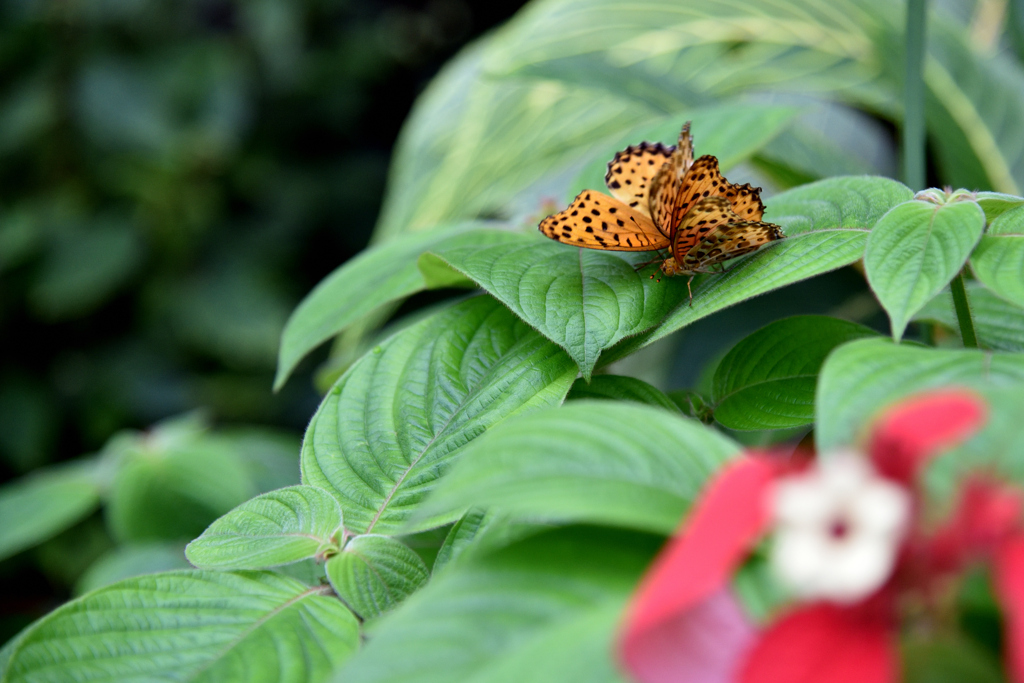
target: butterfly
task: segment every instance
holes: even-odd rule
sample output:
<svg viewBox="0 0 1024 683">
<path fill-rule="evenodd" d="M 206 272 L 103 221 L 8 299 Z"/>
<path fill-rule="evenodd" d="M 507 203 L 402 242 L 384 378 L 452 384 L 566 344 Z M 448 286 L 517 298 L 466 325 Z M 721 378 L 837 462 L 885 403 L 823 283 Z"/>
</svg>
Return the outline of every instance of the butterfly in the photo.
<svg viewBox="0 0 1024 683">
<path fill-rule="evenodd" d="M 683 126 L 676 146 L 644 142 L 617 153 L 608 166 L 605 182 L 612 196 L 593 190 L 582 191 L 567 208 L 542 220 L 538 228 L 546 236 L 563 243 L 586 248 L 619 251 L 650 251 L 669 248 L 672 254 L 641 265 L 662 261 L 660 271 L 666 275 L 689 275 L 688 290 L 695 274 L 717 272 L 712 266 L 720 265 L 723 272 L 725 261 L 753 251 L 770 242 L 785 237 L 780 226 L 761 221 L 765 207 L 760 199 L 760 188 L 729 183 L 720 172 L 717 158 L 708 154 L 694 160 L 690 121 Z"/>
</svg>

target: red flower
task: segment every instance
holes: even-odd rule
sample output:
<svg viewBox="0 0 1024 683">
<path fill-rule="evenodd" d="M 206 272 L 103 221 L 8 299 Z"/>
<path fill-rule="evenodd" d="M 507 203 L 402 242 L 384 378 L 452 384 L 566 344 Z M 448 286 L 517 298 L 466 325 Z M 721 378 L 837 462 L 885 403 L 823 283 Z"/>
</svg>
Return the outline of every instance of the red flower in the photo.
<svg viewBox="0 0 1024 683">
<path fill-rule="evenodd" d="M 916 487 L 918 476 L 933 455 L 966 439 L 984 423 L 985 409 L 979 398 L 962 390 L 929 393 L 896 406 L 882 417 L 870 435 L 867 460 L 838 455 L 799 464 L 785 463 L 767 454 L 751 454 L 727 466 L 709 486 L 680 531 L 667 545 L 645 576 L 629 606 L 619 644 L 621 663 L 641 683 L 846 683 L 883 683 L 899 680 L 897 641 L 901 598 L 913 595 L 916 604 L 931 605 L 949 577 L 976 561 L 988 561 L 994 566 L 994 585 L 1006 617 L 1008 666 L 1012 681 L 1024 683 L 1024 531 L 1021 498 L 1016 490 L 976 478 L 965 483 L 957 509 L 938 530 L 927 529 L 921 517 L 921 497 Z M 763 536 L 774 529 L 777 574 L 793 581 L 794 593 L 804 600 L 759 631 L 750 623 L 729 588 L 729 580 Z"/>
</svg>

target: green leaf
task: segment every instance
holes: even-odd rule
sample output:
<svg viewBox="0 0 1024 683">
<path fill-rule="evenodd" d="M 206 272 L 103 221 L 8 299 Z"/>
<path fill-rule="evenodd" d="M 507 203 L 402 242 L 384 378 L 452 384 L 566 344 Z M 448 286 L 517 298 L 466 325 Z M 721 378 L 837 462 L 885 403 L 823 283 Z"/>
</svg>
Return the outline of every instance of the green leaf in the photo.
<svg viewBox="0 0 1024 683">
<path fill-rule="evenodd" d="M 369 642 L 336 677 L 336 682 L 385 683 L 495 683 L 502 682 L 561 683 L 565 681 L 611 682 L 621 680 L 613 659 L 613 639 L 624 603 L 656 549 L 659 539 L 607 529 L 569 528 L 542 534 L 494 553 L 452 567 L 376 624 Z"/>
<path fill-rule="evenodd" d="M 982 208 L 986 216 L 987 221 L 991 223 L 998 217 L 1011 210 L 1019 207 L 1024 206 L 1024 198 L 1009 194 L 994 192 L 979 192 L 975 195 L 978 203 Z"/>
<path fill-rule="evenodd" d="M 444 227 L 430 233 L 383 244 L 368 249 L 335 270 L 317 285 L 303 300 L 289 318 L 282 335 L 278 358 L 278 366 L 274 384 L 275 390 L 281 387 L 295 367 L 308 353 L 361 318 L 390 303 L 427 288 L 431 284 L 417 265 L 420 255 L 448 239 L 476 230 L 485 224 L 468 223 L 450 227 Z M 434 281 L 439 287 L 449 284 Z"/>
<path fill-rule="evenodd" d="M 904 74 L 902 58 L 894 58 L 893 46 L 903 44 L 905 16 L 900 5 L 882 0 L 840 0 L 823 5 L 822 0 L 795 0 L 775 5 L 767 12 L 761 6 L 718 0 L 682 5 L 672 0 L 655 0 L 630 9 L 626 20 L 615 0 L 545 0 L 494 37 L 486 78 L 501 83 L 501 76 L 554 80 L 566 87 L 585 85 L 669 111 L 765 92 L 811 93 L 899 119 Z M 931 13 L 924 76 L 928 94 L 928 125 L 946 181 L 961 187 L 990 187 L 1017 194 L 1024 178 L 1024 149 L 1015 144 L 1024 125 L 1024 74 L 1014 58 L 978 52 L 964 22 Z"/>
<path fill-rule="evenodd" d="M 971 267 L 975 277 L 996 294 L 1008 301 L 1024 308 L 1024 207 L 1018 207 L 1001 215 L 992 222 L 986 235 L 982 237 L 971 257 Z"/>
<path fill-rule="evenodd" d="M 299 485 L 270 492 L 243 503 L 210 525 L 202 535 L 187 546 L 186 554 L 191 564 L 204 569 L 262 569 L 318 556 L 330 550 L 337 550 L 337 536 L 343 526 L 342 512 L 338 503 L 329 493 L 316 487 Z"/>
<path fill-rule="evenodd" d="M 358 647 L 358 624 L 350 612 L 323 587 L 310 588 L 298 581 L 270 573 L 239 573 L 184 571 L 137 577 L 106 587 L 66 604 L 39 621 L 17 644 L 3 679 L 4 683 L 52 683 L 124 680 L 185 680 L 193 682 L 262 681 L 313 683 L 325 680 Z"/>
<path fill-rule="evenodd" d="M 832 349 L 850 340 L 877 335 L 871 329 L 855 323 L 825 316 L 799 316 L 773 322 L 748 336 L 731 349 L 717 366 L 713 382 L 714 418 L 729 429 L 744 430 L 782 429 L 813 423 L 815 386 L 820 367 Z"/>
<path fill-rule="evenodd" d="M 183 543 L 159 543 L 129 544 L 116 547 L 95 561 L 75 585 L 75 595 L 80 595 L 119 581 L 145 574 L 191 568 L 185 557 Z"/>
<path fill-rule="evenodd" d="M 632 377 L 613 375 L 599 375 L 592 378 L 589 384 L 582 378 L 576 380 L 567 396 L 568 400 L 595 399 L 607 399 L 639 403 L 664 408 L 675 414 L 680 413 L 680 408 L 672 399 L 655 387 L 641 380 Z"/>
<path fill-rule="evenodd" d="M 440 484 L 419 514 L 428 515 L 474 507 L 488 507 L 532 520 L 607 524 L 670 534 L 709 476 L 738 449 L 737 445 L 697 422 L 652 407 L 608 401 L 579 401 L 504 423 L 468 446 L 458 466 Z"/>
<path fill-rule="evenodd" d="M 984 231 L 985 219 L 980 207 L 974 201 L 959 201 L 940 205 L 927 201 L 913 200 L 895 207 L 879 220 L 870 234 L 864 256 L 866 275 L 873 291 L 890 317 L 893 337 L 898 340 L 902 337 L 907 324 L 916 312 L 941 291 L 962 268 Z"/>
<path fill-rule="evenodd" d="M 887 210 L 911 197 L 911 191 L 896 181 L 880 177 L 858 176 L 826 179 L 788 191 L 768 199 L 765 220 L 782 225 L 788 237 L 732 264 L 726 274 L 701 276 L 694 280 L 692 306 L 685 302 L 678 307 L 658 326 L 647 332 L 625 340 L 606 353 L 602 360 L 603 365 L 619 359 L 717 311 L 754 296 L 854 263 L 862 256 L 869 230 Z"/>
<path fill-rule="evenodd" d="M 1024 310 L 998 297 L 977 281 L 969 280 L 965 283 L 976 334 L 982 347 L 995 350 L 1024 352 Z M 914 317 L 914 321 L 929 321 L 941 324 L 959 338 L 960 330 L 951 294 L 948 288 L 924 306 Z"/>
<path fill-rule="evenodd" d="M 341 553 L 330 558 L 326 565 L 327 576 L 338 595 L 357 614 L 364 619 L 376 617 L 390 610 L 426 583 L 430 573 L 422 559 L 413 551 L 398 540 L 383 535 L 364 535 L 351 538 Z"/>
<path fill-rule="evenodd" d="M 354 533 L 397 533 L 413 510 L 455 458 L 459 448 L 510 415 L 560 403 L 577 373 L 570 357 L 516 318 L 509 310 L 490 297 L 475 297 L 445 310 L 401 332 L 371 350 L 344 375 L 323 400 L 306 433 L 302 455 L 303 481 L 330 491 L 341 502 L 347 530 Z"/>
<path fill-rule="evenodd" d="M 698 420 L 704 423 L 710 423 L 713 419 L 712 409 L 704 395 L 697 391 L 688 389 L 671 391 L 668 396 L 685 416 Z"/>
<path fill-rule="evenodd" d="M 99 503 L 99 489 L 94 462 L 49 468 L 0 487 L 0 546 L 0 558 L 8 557 L 44 541 L 75 524 L 95 510 Z"/>
<path fill-rule="evenodd" d="M 974 387 L 1020 386 L 1024 381 L 1024 355 L 970 350 L 940 350 L 905 344 L 899 345 L 883 339 L 867 339 L 850 342 L 837 349 L 829 356 L 821 370 L 818 381 L 815 436 L 818 449 L 824 451 L 855 443 L 858 436 L 864 434 L 870 420 L 884 407 L 908 395 L 924 390 L 955 385 Z"/>
<path fill-rule="evenodd" d="M 608 163 L 617 152 L 643 140 L 675 145 L 683 123 L 690 120 L 697 155 L 708 153 L 718 157 L 722 169 L 726 170 L 757 152 L 789 125 L 799 111 L 796 107 L 767 105 L 758 108 L 745 105 L 727 104 L 719 106 L 690 110 L 682 115 L 676 115 L 652 124 L 648 123 L 638 126 L 619 136 L 616 142 L 604 146 L 592 155 L 592 160 L 574 180 L 566 195 L 566 203 L 570 202 L 580 192 L 586 189 L 604 190 Z"/>
<path fill-rule="evenodd" d="M 909 683 L 959 683 L 966 680 L 975 683 L 1005 683 L 1006 679 L 1002 674 L 999 660 L 987 651 L 963 636 L 953 636 L 947 635 L 912 636 L 901 642 L 900 652 L 903 674 L 899 680 Z"/>
<path fill-rule="evenodd" d="M 109 527 L 116 538 L 122 541 L 183 540 L 196 537 L 216 518 L 257 493 L 245 462 L 229 444 L 198 435 L 163 439 L 138 437 L 126 450 L 115 475 L 106 512 Z"/>
<path fill-rule="evenodd" d="M 454 523 L 437 554 L 432 569 L 433 573 L 439 572 L 447 565 L 456 560 L 495 519 L 494 513 L 478 509 L 468 511 Z"/>
<path fill-rule="evenodd" d="M 443 219 L 505 213 L 516 194 L 524 205 L 544 191 L 562 196 L 557 174 L 596 151 L 603 150 L 627 130 L 668 114 L 674 115 L 730 100 L 748 101 L 755 112 L 772 96 L 798 93 L 840 102 L 882 115 L 898 126 L 904 75 L 893 45 L 902 45 L 905 18 L 901 5 L 883 0 L 839 0 L 825 6 L 821 0 L 795 0 L 770 8 L 722 0 L 682 5 L 674 0 L 654 0 L 624 11 L 616 0 L 543 0 L 461 54 L 428 88 L 403 131 L 378 232 L 381 237 L 423 229 Z M 931 17 L 924 74 L 928 95 L 928 125 L 945 181 L 960 187 L 989 187 L 1013 193 L 1024 185 L 1024 148 L 1017 144 L 1024 125 L 1024 75 L 1019 64 L 1007 55 L 975 50 L 964 21 L 952 21 L 936 12 Z"/>
<path fill-rule="evenodd" d="M 511 516 L 480 509 L 474 509 L 469 511 L 453 525 L 437 555 L 432 571 L 435 575 L 447 567 L 455 565 L 467 559 L 479 556 L 507 546 L 526 537 L 536 534 L 550 528 L 546 525 L 518 520 Z"/>
<path fill-rule="evenodd" d="M 678 278 L 659 283 L 636 271 L 633 264 L 649 260 L 647 255 L 635 254 L 626 257 L 596 250 L 576 248 L 527 235 L 505 234 L 492 246 L 484 248 L 475 245 L 437 250 L 437 255 L 470 278 L 510 308 L 532 327 L 567 351 L 588 380 L 602 351 L 624 338 L 653 327 L 686 296 L 686 279 Z"/>
</svg>

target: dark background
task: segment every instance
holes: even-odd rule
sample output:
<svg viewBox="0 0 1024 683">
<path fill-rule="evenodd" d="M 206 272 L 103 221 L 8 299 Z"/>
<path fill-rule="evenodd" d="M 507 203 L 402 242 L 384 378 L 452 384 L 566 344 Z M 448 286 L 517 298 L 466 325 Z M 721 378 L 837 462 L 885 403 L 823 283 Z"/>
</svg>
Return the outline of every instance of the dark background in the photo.
<svg viewBox="0 0 1024 683">
<path fill-rule="evenodd" d="M 10 481 L 42 466 L 94 452 L 122 428 L 144 428 L 165 417 L 205 408 L 216 424 L 259 424 L 301 432 L 319 401 L 310 376 L 326 350 L 305 363 L 280 394 L 270 392 L 280 331 L 291 309 L 320 279 L 367 244 L 380 204 L 392 147 L 413 102 L 442 64 L 469 41 L 511 16 L 523 4 L 514 0 L 371 2 L 363 0 L 15 0 L 0 4 L 0 482 Z M 68 597 L 70 586 L 30 561 L 0 563 L 0 641 Z"/>
</svg>

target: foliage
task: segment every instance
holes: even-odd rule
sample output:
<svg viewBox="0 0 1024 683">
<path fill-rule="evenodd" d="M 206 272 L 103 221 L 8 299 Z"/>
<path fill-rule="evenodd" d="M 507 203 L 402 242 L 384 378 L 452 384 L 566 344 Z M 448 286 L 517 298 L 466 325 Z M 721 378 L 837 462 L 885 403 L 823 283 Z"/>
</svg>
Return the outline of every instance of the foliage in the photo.
<svg viewBox="0 0 1024 683">
<path fill-rule="evenodd" d="M 185 565 L 180 546 L 218 515 L 257 492 L 297 481 L 294 438 L 258 437 L 242 449 L 291 451 L 289 476 L 258 484 L 236 463 L 198 453 L 161 466 L 127 466 L 116 485 L 94 467 L 93 456 L 116 435 L 200 408 L 220 425 L 249 429 L 258 424 L 299 433 L 320 398 L 309 380 L 313 365 L 298 368 L 298 379 L 275 395 L 271 387 L 280 335 L 292 307 L 322 276 L 366 246 L 383 193 L 389 149 L 422 84 L 456 48 L 518 7 L 518 0 L 488 4 L 303 0 L 185 0 L 106 0 L 96 3 L 14 2 L 0 6 L 0 331 L 5 353 L 0 361 L 0 486 L 10 481 L 23 497 L 4 500 L 0 568 L 0 642 L 68 597 L 75 587 L 125 572 Z M 112 547 L 115 531 L 120 555 L 92 561 Z M 130 517 L 149 498 L 154 515 Z M 49 466 L 78 459 L 59 472 Z M 173 550 L 157 539 L 174 536 Z"/>
<path fill-rule="evenodd" d="M 193 538 L 186 555 L 198 569 L 132 577 L 95 589 L 31 625 L 0 653 L 3 681 L 28 681 L 69 671 L 85 680 L 162 672 L 190 678 L 345 681 L 619 680 L 610 645 L 625 600 L 664 537 L 675 529 L 709 478 L 747 445 L 767 446 L 806 437 L 822 451 L 857 445 L 879 409 L 921 389 L 967 384 L 989 400 L 991 427 L 957 450 L 964 462 L 998 450 L 1001 475 L 1024 486 L 1012 421 L 1024 383 L 1024 280 L 1019 251 L 1024 159 L 1017 141 L 1024 123 L 1024 70 L 1011 54 L 982 57 L 951 18 L 935 14 L 924 69 L 935 178 L 971 190 L 919 192 L 883 175 L 892 168 L 864 151 L 892 146 L 878 120 L 899 122 L 900 77 L 888 53 L 902 31 L 900 11 L 889 2 L 778 0 L 768 8 L 727 2 L 622 4 L 617 0 L 537 0 L 505 26 L 461 52 L 422 95 L 401 137 L 373 247 L 335 270 L 293 311 L 278 348 L 277 386 L 322 342 L 337 339 L 323 376 L 335 376 L 307 426 L 300 452 L 302 482 L 252 476 L 248 450 L 187 420 L 112 439 L 90 466 L 56 469 L 0 493 L 0 508 L 33 512 L 32 501 L 60 490 L 62 505 L 43 506 L 0 534 L 0 548 L 16 553 L 102 506 L 111 535 L 124 545 Z M 718 154 L 731 178 L 766 184 L 766 219 L 782 226 L 787 238 L 730 263 L 728 272 L 694 278 L 691 304 L 685 278 L 656 280 L 636 268 L 647 255 L 576 249 L 543 238 L 535 222 L 582 186 L 595 187 L 610 152 L 645 138 L 671 144 L 682 121 L 692 120 L 698 153 Z M 680 358 L 689 379 L 676 383 L 664 350 L 680 330 L 706 349 Z M 379 330 L 406 299 L 429 289 L 438 305 Z M 960 470 L 946 457 L 929 473 L 930 493 L 939 498 Z M 824 305 L 841 268 L 856 283 L 840 291 L 843 307 Z M 780 306 L 806 280 L 812 305 Z M 998 651 L 998 644 L 974 639 L 983 659 Z M 749 603 L 771 604 L 751 579 Z M 976 330 L 980 348 L 963 348 L 958 338 Z M 718 334 L 732 315 L 746 318 L 727 334 Z M 966 279 L 967 321 L 956 287 Z"/>
<path fill-rule="evenodd" d="M 33 475 L 0 487 L 0 511 L 5 515 L 0 537 L 0 559 L 53 540 L 102 509 L 104 526 L 98 548 L 84 554 L 79 548 L 76 558 L 83 570 L 82 585 L 93 588 L 134 574 L 188 566 L 182 553 L 184 544 L 220 516 L 258 492 L 276 489 L 297 482 L 299 473 L 293 457 L 298 444 L 292 435 L 263 428 L 212 430 L 199 415 L 188 415 L 156 425 L 146 432 L 125 431 L 114 436 L 99 453 L 77 462 L 38 469 Z"/>
</svg>

